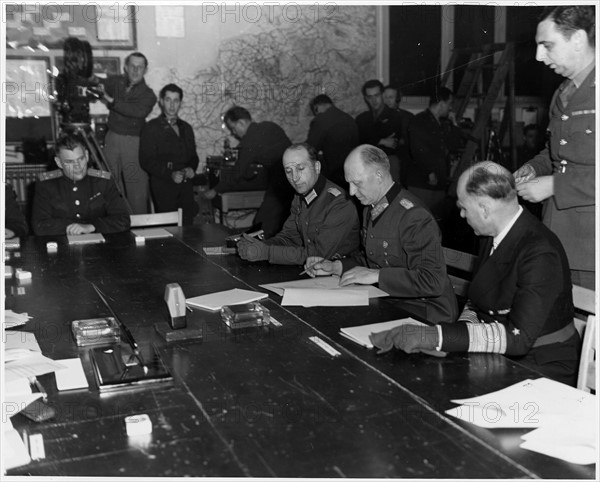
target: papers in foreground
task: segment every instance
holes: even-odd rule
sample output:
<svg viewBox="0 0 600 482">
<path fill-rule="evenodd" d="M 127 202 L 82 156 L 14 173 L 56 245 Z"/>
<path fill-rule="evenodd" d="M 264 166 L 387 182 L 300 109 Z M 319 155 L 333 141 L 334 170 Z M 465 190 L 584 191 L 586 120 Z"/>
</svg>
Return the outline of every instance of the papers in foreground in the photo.
<svg viewBox="0 0 600 482">
<path fill-rule="evenodd" d="M 596 397 L 588 393 L 546 378 L 528 379 L 501 390 L 473 398 L 451 400 L 461 406 L 445 411 L 450 415 L 485 428 L 527 428 L 536 429 L 520 437 L 524 440 L 520 447 L 561 459 L 576 464 L 590 464 L 596 462 L 597 451 L 598 410 Z"/>
</svg>

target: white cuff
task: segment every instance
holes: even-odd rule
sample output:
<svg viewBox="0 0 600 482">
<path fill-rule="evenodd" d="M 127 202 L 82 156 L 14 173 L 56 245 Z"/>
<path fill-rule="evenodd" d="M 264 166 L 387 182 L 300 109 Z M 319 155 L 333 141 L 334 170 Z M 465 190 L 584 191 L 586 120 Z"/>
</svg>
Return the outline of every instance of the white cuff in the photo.
<svg viewBox="0 0 600 482">
<path fill-rule="evenodd" d="M 436 350 L 438 351 L 441 351 L 442 346 L 443 342 L 443 335 L 442 328 L 440 324 L 437 324 L 436 327 L 437 327 L 438 335 L 438 340 L 439 338 L 438 345 L 436 346 Z"/>
</svg>

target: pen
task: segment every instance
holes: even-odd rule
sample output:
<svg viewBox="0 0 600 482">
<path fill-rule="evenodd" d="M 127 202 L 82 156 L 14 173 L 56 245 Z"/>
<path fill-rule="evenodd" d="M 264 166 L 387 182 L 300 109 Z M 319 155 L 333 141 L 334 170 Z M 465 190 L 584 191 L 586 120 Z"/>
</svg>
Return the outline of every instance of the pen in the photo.
<svg viewBox="0 0 600 482">
<path fill-rule="evenodd" d="M 308 271 L 310 269 L 315 266 L 315 265 L 319 263 L 319 262 L 315 263 L 314 263 L 310 266 L 309 266 L 301 272 L 298 274 L 301 275 L 306 274 Z"/>
<path fill-rule="evenodd" d="M 186 305 L 186 309 L 190 312 L 193 312 L 192 308 Z"/>
</svg>

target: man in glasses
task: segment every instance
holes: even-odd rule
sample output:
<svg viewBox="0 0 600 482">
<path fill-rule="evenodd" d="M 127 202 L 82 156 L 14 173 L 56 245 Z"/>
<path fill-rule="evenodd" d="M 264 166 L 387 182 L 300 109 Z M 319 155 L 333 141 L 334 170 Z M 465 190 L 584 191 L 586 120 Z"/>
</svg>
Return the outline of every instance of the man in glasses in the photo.
<svg viewBox="0 0 600 482">
<path fill-rule="evenodd" d="M 108 172 L 88 168 L 89 155 L 83 139 L 78 134 L 62 134 L 55 144 L 55 160 L 59 169 L 43 173 L 36 184 L 32 218 L 33 231 L 37 235 L 78 235 L 96 232 L 105 234 L 129 230 L 130 219 L 127 207 Z"/>
</svg>

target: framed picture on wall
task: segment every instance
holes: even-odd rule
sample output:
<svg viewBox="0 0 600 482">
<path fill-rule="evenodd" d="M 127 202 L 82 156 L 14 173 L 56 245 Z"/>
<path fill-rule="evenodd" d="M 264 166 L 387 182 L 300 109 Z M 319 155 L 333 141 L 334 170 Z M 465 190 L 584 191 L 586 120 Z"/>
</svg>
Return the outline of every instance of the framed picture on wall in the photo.
<svg viewBox="0 0 600 482">
<path fill-rule="evenodd" d="M 120 58 L 116 57 L 98 57 L 94 56 L 93 59 L 94 63 L 93 68 L 93 74 L 101 78 L 106 78 L 110 75 L 117 75 L 121 74 L 120 62 Z M 64 67 L 64 57 L 58 55 L 55 59 L 55 66 L 61 73 Z"/>
<path fill-rule="evenodd" d="M 139 7 L 131 4 L 102 4 L 96 3 L 60 5 L 56 3 L 42 4 L 15 4 L 5 4 L 6 32 L 7 48 L 17 49 L 27 47 L 38 49 L 62 49 L 65 38 L 70 36 L 88 41 L 94 50 L 102 48 L 135 50 L 136 46 L 136 14 Z"/>
<path fill-rule="evenodd" d="M 36 139 L 43 138 L 51 142 L 54 138 L 54 118 L 51 103 L 51 95 L 52 91 L 49 73 L 50 65 L 49 57 L 8 56 L 5 63 L 6 81 L 5 86 L 6 108 L 6 143 L 21 143 L 25 138 Z"/>
</svg>

